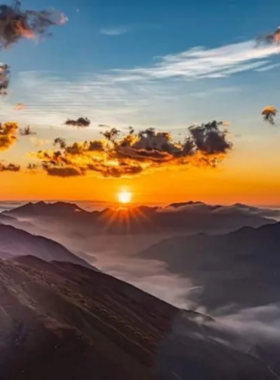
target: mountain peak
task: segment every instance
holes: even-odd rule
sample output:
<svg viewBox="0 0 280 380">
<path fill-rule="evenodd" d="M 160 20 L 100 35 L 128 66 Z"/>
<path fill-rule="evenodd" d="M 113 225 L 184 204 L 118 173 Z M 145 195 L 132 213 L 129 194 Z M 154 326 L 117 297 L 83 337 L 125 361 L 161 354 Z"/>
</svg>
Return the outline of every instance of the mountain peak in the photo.
<svg viewBox="0 0 280 380">
<path fill-rule="evenodd" d="M 9 215 L 9 213 L 17 215 L 28 215 L 29 213 L 36 214 L 45 214 L 43 215 L 56 214 L 58 215 L 63 214 L 72 214 L 75 212 L 87 212 L 81 208 L 73 203 L 64 202 L 60 201 L 52 203 L 48 202 L 41 201 L 37 202 L 30 202 L 18 207 L 4 213 Z"/>
<path fill-rule="evenodd" d="M 177 208 L 185 206 L 194 205 L 207 205 L 203 202 L 199 201 L 188 201 L 184 202 L 178 202 L 172 203 L 167 206 L 167 208 L 170 207 Z"/>
</svg>

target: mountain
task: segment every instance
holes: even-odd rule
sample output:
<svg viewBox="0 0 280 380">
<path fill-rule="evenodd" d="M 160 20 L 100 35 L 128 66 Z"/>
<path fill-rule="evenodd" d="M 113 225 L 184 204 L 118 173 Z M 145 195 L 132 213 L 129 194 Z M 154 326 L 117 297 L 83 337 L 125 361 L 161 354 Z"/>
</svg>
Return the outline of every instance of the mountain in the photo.
<svg viewBox="0 0 280 380">
<path fill-rule="evenodd" d="M 36 233 L 40 231 L 34 224 L 29 221 L 19 220 L 14 216 L 3 214 L 5 213 L 0 213 L 0 224 L 9 225 L 26 231 L 32 233 Z"/>
<path fill-rule="evenodd" d="M 9 222 L 13 223 L 11 222 L 16 221 L 16 218 L 12 216 L 6 215 L 2 213 L 0 213 L 0 223 L 5 223 L 5 222 L 9 223 Z"/>
<path fill-rule="evenodd" d="M 161 233 L 173 234 L 194 233 L 204 231 L 217 233 L 222 231 L 227 232 L 246 226 L 258 227 L 262 225 L 276 222 L 270 215 L 268 219 L 261 208 L 258 214 L 249 207 L 247 208 L 231 206 L 215 206 L 207 205 L 201 202 L 174 203 L 165 208 L 144 206 L 124 208 L 110 208 L 100 211 L 88 212 L 73 204 L 59 202 L 51 204 L 43 202 L 37 203 L 30 203 L 3 213 L 7 215 L 30 221 L 45 228 L 50 228 L 53 226 L 60 231 L 71 229 L 75 233 L 80 233 L 86 235 L 89 233 L 102 233 L 121 234 L 128 233 L 133 234 L 144 233 L 148 234 Z"/>
<path fill-rule="evenodd" d="M 233 380 L 272 380 L 276 378 L 269 366 L 252 356 L 220 342 L 207 333 L 203 333 L 202 322 L 196 323 L 197 313 L 179 310 L 125 283 L 107 275 L 68 263 L 54 262 L 49 263 L 31 256 L 5 261 L 0 260 L 0 334 L 1 338 L 0 351 L 0 368 L 2 380 L 37 380 L 64 379 L 73 380 L 88 379 L 103 380 L 107 379 L 162 380 L 187 379 L 216 380 L 222 379 Z"/>
<path fill-rule="evenodd" d="M 19 256 L 32 255 L 47 261 L 53 261 L 53 260 L 70 262 L 88 267 L 91 267 L 87 262 L 76 256 L 60 244 L 50 239 L 40 236 L 36 236 L 11 226 L 0 224 L 0 258 L 9 258 Z"/>
<path fill-rule="evenodd" d="M 59 214 L 65 216 L 70 216 L 77 212 L 87 212 L 75 204 L 64 202 L 49 203 L 41 201 L 36 203 L 30 202 L 18 207 L 8 211 L 3 212 L 7 215 L 14 215 L 23 217 L 26 216 L 36 216 L 55 215 Z"/>
<path fill-rule="evenodd" d="M 195 302 L 205 306 L 211 310 L 220 307 L 233 304 L 245 307 L 262 305 L 280 302 L 279 290 L 280 286 L 280 223 L 270 225 L 266 225 L 256 229 L 247 227 L 231 233 L 222 235 L 214 235 L 200 234 L 193 236 L 176 237 L 164 240 L 141 252 L 139 256 L 148 259 L 156 259 L 167 263 L 169 270 L 190 279 L 196 289 L 189 293 L 189 297 Z"/>
</svg>

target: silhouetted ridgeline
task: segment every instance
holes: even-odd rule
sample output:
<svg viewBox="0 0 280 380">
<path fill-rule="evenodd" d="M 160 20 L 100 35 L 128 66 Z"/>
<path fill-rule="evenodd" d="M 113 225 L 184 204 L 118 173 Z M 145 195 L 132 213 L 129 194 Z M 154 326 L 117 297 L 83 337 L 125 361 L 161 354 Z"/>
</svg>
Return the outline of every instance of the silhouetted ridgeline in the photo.
<svg viewBox="0 0 280 380">
<path fill-rule="evenodd" d="M 76 232 L 79 231 L 86 234 L 90 232 L 95 233 L 105 232 L 114 233 L 186 233 L 206 231 L 213 232 L 226 232 L 234 230 L 244 226 L 258 227 L 265 224 L 276 223 L 273 218 L 280 215 L 279 210 L 274 210 L 260 209 L 253 207 L 238 204 L 229 206 L 222 206 L 218 205 L 214 206 L 208 205 L 201 202 L 189 202 L 174 204 L 164 208 L 143 206 L 127 208 L 108 208 L 101 211 L 96 211 L 88 212 L 79 207 L 74 204 L 61 202 L 53 203 L 37 202 L 39 203 L 29 203 L 4 213 L 6 215 L 25 219 L 35 221 L 41 225 L 47 223 L 57 225 L 60 230 L 64 228 L 71 229 Z"/>
</svg>

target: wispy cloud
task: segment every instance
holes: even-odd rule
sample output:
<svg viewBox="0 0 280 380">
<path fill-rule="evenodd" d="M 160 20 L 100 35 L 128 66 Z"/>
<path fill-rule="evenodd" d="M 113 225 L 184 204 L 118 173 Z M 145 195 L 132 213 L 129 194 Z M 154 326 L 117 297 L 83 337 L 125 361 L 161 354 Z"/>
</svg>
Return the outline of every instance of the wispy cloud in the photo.
<svg viewBox="0 0 280 380">
<path fill-rule="evenodd" d="M 53 143 L 53 141 L 49 139 L 39 139 L 38 137 L 34 136 L 33 135 L 30 139 L 31 143 L 37 147 L 41 147 L 45 145 L 46 145 L 50 144 L 49 145 Z"/>
<path fill-rule="evenodd" d="M 98 33 L 109 36 L 116 36 L 125 34 L 129 32 L 153 30 L 160 29 L 160 25 L 156 24 L 142 23 L 138 24 L 134 24 L 118 26 L 108 26 L 100 29 Z"/>
<path fill-rule="evenodd" d="M 114 70 L 111 74 L 117 81 L 154 80 L 158 80 L 174 78 L 183 78 L 186 80 L 196 80 L 206 78 L 221 78 L 230 76 L 241 72 L 259 69 L 271 69 L 275 67 L 269 60 L 269 58 L 280 53 L 280 47 L 275 45 L 257 47 L 255 41 L 248 41 L 240 43 L 228 45 L 212 49 L 208 49 L 201 47 L 194 48 L 177 54 L 164 56 L 157 59 L 156 63 L 150 66 L 121 70 Z"/>
<path fill-rule="evenodd" d="M 100 30 L 100 34 L 101 34 L 109 36 L 115 36 L 122 35 L 128 32 L 130 28 L 124 27 L 118 26 L 120 27 L 111 27 L 103 28 Z"/>
<path fill-rule="evenodd" d="M 263 72 L 275 69 L 276 68 L 280 67 L 280 63 L 276 63 L 278 64 L 273 64 L 269 65 L 256 69 L 256 71 Z"/>
<path fill-rule="evenodd" d="M 254 40 L 210 49 L 197 47 L 177 54 L 162 56 L 152 60 L 150 65 L 134 68 L 109 70 L 101 72 L 83 72 L 73 75 L 69 72 L 69 78 L 65 77 L 65 73 L 28 71 L 20 73 L 11 85 L 11 96 L 3 100 L 0 112 L 0 118 L 14 118 L 20 122 L 29 124 L 55 126 L 65 129 L 64 123 L 67 118 L 75 118 L 79 115 L 87 115 L 92 123 L 90 129 L 101 123 L 119 127 L 135 123 L 140 129 L 150 126 L 180 128 L 202 117 L 201 110 L 210 118 L 229 118 L 221 112 L 220 104 L 218 100 L 219 107 L 213 108 L 213 98 L 220 100 L 226 93 L 239 92 L 239 87 L 230 85 L 228 78 L 244 72 L 252 71 L 259 75 L 258 71 L 265 71 L 272 70 L 277 67 L 274 59 L 280 52 L 280 46 L 261 46 L 257 47 Z M 12 94 L 22 94 L 22 100 L 28 106 L 20 112 L 13 110 L 15 102 L 12 98 Z"/>
</svg>

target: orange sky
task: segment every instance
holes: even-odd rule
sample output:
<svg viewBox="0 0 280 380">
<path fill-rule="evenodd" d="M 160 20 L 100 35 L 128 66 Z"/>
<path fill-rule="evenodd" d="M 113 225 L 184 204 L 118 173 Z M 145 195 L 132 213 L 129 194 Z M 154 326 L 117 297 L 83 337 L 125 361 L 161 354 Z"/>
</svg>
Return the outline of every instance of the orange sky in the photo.
<svg viewBox="0 0 280 380">
<path fill-rule="evenodd" d="M 43 173 L 39 174 L 33 174 L 24 172 L 16 173 L 4 172 L 0 173 L 1 182 L 0 193 L 0 200 L 37 200 L 41 199 L 50 200 L 64 199 L 69 200 L 94 200 L 111 202 L 117 200 L 117 194 L 123 187 L 127 187 L 133 194 L 133 201 L 141 203 L 167 203 L 175 201 L 200 200 L 211 203 L 231 203 L 240 202 L 254 204 L 280 205 L 280 177 L 279 173 L 280 161 L 278 142 L 280 137 L 276 129 L 266 136 L 250 135 L 234 138 L 234 148 L 220 165 L 215 169 L 184 167 L 158 170 L 135 177 L 118 179 L 99 178 L 93 175 L 68 178 L 50 177 Z M 21 140 L 6 153 L 7 161 L 21 162 L 23 157 L 30 151 L 30 147 L 25 148 L 24 144 L 28 140 Z"/>
<path fill-rule="evenodd" d="M 152 173 L 128 179 L 107 179 L 90 176 L 63 179 L 65 178 L 50 177 L 44 174 L 14 173 L 1 173 L 1 200 L 30 200 L 49 199 L 84 200 L 115 201 L 117 193 L 125 187 L 133 193 L 133 201 L 143 203 L 183 201 L 190 200 L 199 200 L 211 203 L 230 203 L 241 202 L 253 204 L 280 204 L 280 176 L 275 175 L 275 169 L 268 170 L 265 166 L 249 166 L 230 168 L 230 161 L 228 164 L 216 169 L 159 170 Z"/>
</svg>

